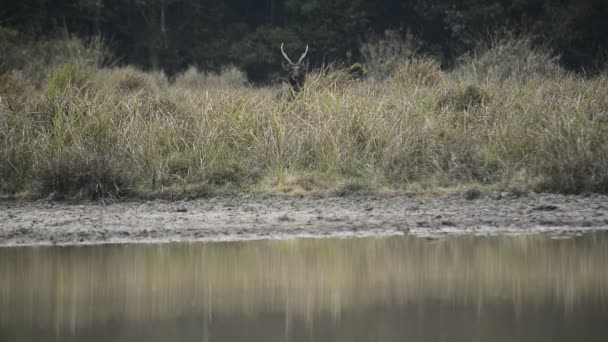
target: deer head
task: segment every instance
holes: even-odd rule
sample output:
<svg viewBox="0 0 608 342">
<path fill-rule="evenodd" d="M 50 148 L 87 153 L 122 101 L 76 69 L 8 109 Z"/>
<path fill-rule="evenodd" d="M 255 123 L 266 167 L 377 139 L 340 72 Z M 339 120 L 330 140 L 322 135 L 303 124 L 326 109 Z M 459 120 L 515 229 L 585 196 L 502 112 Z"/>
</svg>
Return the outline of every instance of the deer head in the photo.
<svg viewBox="0 0 608 342">
<path fill-rule="evenodd" d="M 308 51 L 308 45 L 306 45 L 306 49 L 299 59 L 297 63 L 293 63 L 284 51 L 283 46 L 284 45 L 282 42 L 281 47 L 282 56 L 283 55 L 287 62 L 283 61 L 282 64 L 283 69 L 288 72 L 288 81 L 294 93 L 298 93 L 304 84 L 306 79 L 306 74 L 308 66 L 308 62 L 302 63 Z"/>
</svg>

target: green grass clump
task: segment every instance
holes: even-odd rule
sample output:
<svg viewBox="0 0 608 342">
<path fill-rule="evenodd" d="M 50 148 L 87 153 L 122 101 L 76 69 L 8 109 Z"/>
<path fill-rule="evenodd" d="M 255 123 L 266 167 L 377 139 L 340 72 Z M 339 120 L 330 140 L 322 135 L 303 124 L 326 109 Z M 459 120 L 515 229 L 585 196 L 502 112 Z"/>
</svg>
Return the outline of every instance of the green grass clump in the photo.
<svg viewBox="0 0 608 342">
<path fill-rule="evenodd" d="M 532 72 L 523 68 L 519 58 L 506 58 L 504 51 L 514 50 L 530 59 L 539 53 L 523 49 L 527 43 L 508 41 L 449 71 L 441 70 L 435 60 L 410 56 L 399 63 L 389 75 L 358 80 L 341 68 L 326 67 L 311 73 L 303 90 L 295 96 L 280 97 L 281 87 L 251 87 L 237 69 L 228 69 L 220 74 L 208 74 L 189 69 L 170 83 L 162 72 L 143 72 L 132 67 L 100 68 L 78 59 L 46 68 L 43 74 L 32 78 L 15 68 L 0 75 L 0 193 L 86 197 L 121 196 L 204 196 L 233 192 L 357 194 L 390 191 L 431 191 L 441 188 L 488 187 L 499 189 L 536 190 L 572 193 L 588 191 L 608 193 L 608 74 L 588 77 L 567 73 L 551 65 L 543 69 L 540 60 Z"/>
</svg>

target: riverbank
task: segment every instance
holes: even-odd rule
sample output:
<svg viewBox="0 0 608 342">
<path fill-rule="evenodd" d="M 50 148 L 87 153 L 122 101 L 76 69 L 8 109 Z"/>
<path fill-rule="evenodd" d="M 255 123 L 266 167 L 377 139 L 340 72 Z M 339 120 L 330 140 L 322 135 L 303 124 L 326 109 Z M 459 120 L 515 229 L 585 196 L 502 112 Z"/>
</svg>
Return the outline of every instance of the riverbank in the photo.
<svg viewBox="0 0 608 342">
<path fill-rule="evenodd" d="M 263 239 L 281 239 L 303 237 L 348 237 L 407 234 L 436 237 L 448 234 L 520 234 L 544 232 L 560 236 L 577 234 L 594 230 L 608 230 L 608 195 L 571 196 L 548 194 L 535 194 L 494 193 L 487 195 L 454 194 L 442 196 L 376 196 L 316 197 L 261 197 L 248 195 L 183 201 L 133 201 L 104 204 L 97 202 L 83 202 L 72 204 L 50 201 L 24 202 L 7 201 L 0 203 L 0 246 L 50 245 L 82 245 L 112 243 L 142 243 L 192 241 L 217 241 Z"/>
<path fill-rule="evenodd" d="M 501 43 L 475 58 L 467 58 L 451 69 L 442 69 L 439 62 L 423 55 L 397 63 L 389 75 L 353 78 L 348 69 L 335 66 L 312 70 L 301 93 L 288 100 L 279 95 L 288 90 L 278 86 L 250 86 L 243 72 L 231 67 L 217 75 L 192 68 L 169 78 L 161 72 L 145 72 L 130 66 L 108 68 L 76 58 L 37 71 L 13 70 L 0 74 L 0 196 L 34 199 L 160 198 L 173 195 L 186 198 L 209 197 L 230 193 L 267 194 L 337 193 L 376 193 L 388 189 L 392 191 L 423 192 L 438 188 L 487 187 L 493 190 L 578 194 L 588 192 L 608 194 L 608 72 L 591 76 L 571 73 L 561 68 L 548 52 L 538 51 L 526 39 Z"/>
</svg>

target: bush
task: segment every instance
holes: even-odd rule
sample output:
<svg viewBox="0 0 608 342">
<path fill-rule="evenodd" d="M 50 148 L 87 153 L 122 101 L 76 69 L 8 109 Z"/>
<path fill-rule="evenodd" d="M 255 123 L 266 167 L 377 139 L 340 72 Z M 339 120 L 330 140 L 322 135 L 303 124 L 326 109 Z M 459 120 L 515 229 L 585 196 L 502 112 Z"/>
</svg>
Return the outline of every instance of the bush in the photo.
<svg viewBox="0 0 608 342">
<path fill-rule="evenodd" d="M 87 148 L 83 146 L 74 145 L 55 151 L 50 151 L 43 161 L 37 164 L 34 176 L 36 180 L 38 193 L 43 196 L 53 194 L 55 198 L 70 197 L 88 198 L 119 197 L 126 195 L 129 189 L 126 174 L 123 169 L 125 163 L 117 157 L 110 151 L 97 151 L 93 148 Z"/>
<path fill-rule="evenodd" d="M 20 70 L 30 79 L 39 82 L 49 69 L 54 69 L 65 64 L 81 65 L 93 67 L 100 67 L 112 63 L 112 54 L 110 50 L 108 42 L 98 36 L 92 38 L 87 41 L 82 40 L 73 36 L 67 36 L 60 38 L 55 38 L 33 41 L 22 38 L 26 42 L 20 42 L 16 39 L 6 42 L 3 53 L 4 55 L 0 64 L 0 73 L 10 70 Z"/>
<path fill-rule="evenodd" d="M 546 47 L 534 43 L 533 36 L 516 36 L 509 34 L 502 36 L 494 37 L 489 45 L 481 43 L 476 48 L 476 52 L 462 57 L 458 66 L 455 70 L 455 74 L 460 78 L 466 81 L 476 81 L 495 80 L 502 81 L 512 78 L 524 83 L 529 78 L 540 77 L 544 78 L 565 73 L 559 65 L 559 57 Z"/>
<path fill-rule="evenodd" d="M 370 77 L 380 79 L 384 79 L 392 75 L 398 67 L 416 55 L 422 44 L 416 37 L 409 32 L 403 35 L 397 31 L 387 30 L 383 37 L 368 37 L 366 41 L 361 44 L 360 50 L 365 64 L 368 68 Z"/>
</svg>

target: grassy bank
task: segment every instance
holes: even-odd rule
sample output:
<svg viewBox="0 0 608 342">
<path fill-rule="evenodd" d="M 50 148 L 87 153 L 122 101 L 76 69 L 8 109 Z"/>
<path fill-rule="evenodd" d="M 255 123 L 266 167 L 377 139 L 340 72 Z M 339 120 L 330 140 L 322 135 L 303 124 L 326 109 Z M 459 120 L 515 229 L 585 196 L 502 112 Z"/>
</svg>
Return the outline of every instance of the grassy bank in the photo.
<svg viewBox="0 0 608 342">
<path fill-rule="evenodd" d="M 230 192 L 295 193 L 319 192 L 341 194 L 356 192 L 395 191 L 431 192 L 438 189 L 480 187 L 526 191 L 579 192 L 608 192 L 608 72 L 590 78 L 564 72 L 549 54 L 534 49 L 524 39 L 499 43 L 464 60 L 454 70 L 442 71 L 434 60 L 422 57 L 403 60 L 387 75 L 371 74 L 363 80 L 354 80 L 339 67 L 313 71 L 302 93 L 290 101 L 280 96 L 281 87 L 250 87 L 237 69 L 228 69 L 218 76 L 189 69 L 170 83 L 162 73 L 145 73 L 130 67 L 100 68 L 98 58 L 73 56 L 61 63 L 51 63 L 45 69 L 5 68 L 0 77 L 0 194 L 37 197 L 159 196 L 163 195 L 200 196 Z"/>
</svg>

